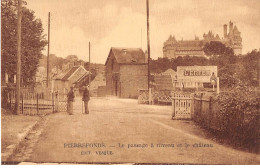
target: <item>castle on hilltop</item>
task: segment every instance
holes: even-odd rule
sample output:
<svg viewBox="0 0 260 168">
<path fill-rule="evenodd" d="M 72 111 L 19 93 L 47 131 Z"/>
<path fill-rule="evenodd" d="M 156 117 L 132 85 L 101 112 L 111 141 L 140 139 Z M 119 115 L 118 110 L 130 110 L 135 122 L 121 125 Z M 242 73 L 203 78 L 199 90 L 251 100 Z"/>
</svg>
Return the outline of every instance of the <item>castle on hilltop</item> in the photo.
<svg viewBox="0 0 260 168">
<path fill-rule="evenodd" d="M 239 55 L 242 54 L 242 42 L 241 33 L 236 26 L 233 25 L 233 22 L 229 21 L 229 33 L 227 30 L 227 24 L 223 25 L 224 31 L 224 36 L 222 39 L 218 34 L 214 35 L 212 31 L 209 31 L 206 35 L 204 32 L 203 36 L 203 40 L 201 40 L 196 35 L 194 40 L 183 40 L 177 41 L 175 37 L 175 36 L 170 35 L 170 37 L 164 42 L 163 51 L 163 57 L 168 57 L 169 59 L 173 59 L 178 57 L 181 56 L 188 56 L 186 55 L 193 56 L 197 56 L 204 57 L 205 55 L 203 48 L 205 44 L 210 42 L 213 41 L 218 41 L 222 43 L 227 47 L 229 47 L 233 49 L 235 55 Z"/>
</svg>

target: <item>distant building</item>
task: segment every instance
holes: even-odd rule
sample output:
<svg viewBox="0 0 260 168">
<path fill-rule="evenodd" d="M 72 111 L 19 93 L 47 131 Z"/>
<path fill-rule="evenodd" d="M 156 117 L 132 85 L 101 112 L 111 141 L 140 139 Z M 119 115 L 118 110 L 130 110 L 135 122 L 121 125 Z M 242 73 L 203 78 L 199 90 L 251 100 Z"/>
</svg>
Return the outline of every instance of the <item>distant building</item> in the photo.
<svg viewBox="0 0 260 168">
<path fill-rule="evenodd" d="M 183 40 L 177 41 L 175 37 L 171 35 L 170 36 L 164 43 L 163 50 L 163 57 L 166 57 L 170 59 L 174 59 L 180 56 L 182 57 L 187 55 L 192 56 L 199 56 L 204 57 L 205 55 L 203 48 L 205 44 L 210 42 L 213 41 L 218 41 L 233 49 L 234 50 L 234 54 L 237 55 L 242 54 L 242 42 L 241 33 L 236 26 L 233 26 L 233 22 L 229 21 L 229 34 L 227 31 L 227 27 L 226 23 L 223 27 L 224 29 L 224 37 L 221 39 L 219 35 L 214 35 L 210 30 L 207 35 L 204 32 L 203 39 L 204 40 L 200 40 L 196 35 L 194 40 Z"/>
<path fill-rule="evenodd" d="M 75 87 L 79 89 L 79 83 L 84 83 L 84 79 L 86 79 L 86 75 L 87 77 L 90 73 L 90 72 L 86 70 L 83 66 L 74 66 L 66 73 L 61 75 L 57 75 L 53 80 L 52 87 L 53 87 L 53 91 L 58 91 L 62 93 L 67 93 L 70 89 L 70 87 Z"/>
<path fill-rule="evenodd" d="M 174 82 L 175 82 L 177 77 L 177 73 L 172 69 L 169 69 L 165 71 L 166 72 L 152 74 L 154 81 L 153 86 L 155 90 L 175 90 L 174 86 Z"/>
<path fill-rule="evenodd" d="M 97 74 L 97 76 L 93 79 L 95 80 L 91 81 L 90 86 L 90 92 L 91 96 L 102 96 L 106 95 L 106 83 L 105 72 L 104 72 Z"/>
<path fill-rule="evenodd" d="M 142 49 L 136 48 L 111 48 L 107 59 L 105 64 L 106 68 L 106 85 L 107 95 L 112 95 L 124 98 L 134 98 L 138 97 L 138 89 L 147 89 L 148 85 L 147 61 L 144 53 Z"/>
</svg>

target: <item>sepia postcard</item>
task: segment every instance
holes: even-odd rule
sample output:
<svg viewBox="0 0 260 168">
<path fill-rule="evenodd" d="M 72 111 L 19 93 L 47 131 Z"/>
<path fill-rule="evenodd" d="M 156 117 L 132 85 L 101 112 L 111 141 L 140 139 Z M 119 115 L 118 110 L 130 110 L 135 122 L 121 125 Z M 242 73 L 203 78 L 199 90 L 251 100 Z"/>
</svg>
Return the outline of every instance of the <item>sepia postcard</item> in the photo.
<svg viewBox="0 0 260 168">
<path fill-rule="evenodd" d="M 1 0 L 1 165 L 151 165 L 260 165 L 260 123 L 259 119 L 260 87 L 260 0 L 254 0 L 141 0 Z"/>
</svg>

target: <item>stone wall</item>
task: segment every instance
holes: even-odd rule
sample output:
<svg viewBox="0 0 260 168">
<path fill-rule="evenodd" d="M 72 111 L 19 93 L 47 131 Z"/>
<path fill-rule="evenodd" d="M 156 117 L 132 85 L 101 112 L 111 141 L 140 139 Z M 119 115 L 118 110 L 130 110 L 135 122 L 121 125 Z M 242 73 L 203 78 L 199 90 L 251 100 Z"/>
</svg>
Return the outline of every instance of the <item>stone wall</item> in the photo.
<svg viewBox="0 0 260 168">
<path fill-rule="evenodd" d="M 147 65 L 121 65 L 120 68 L 120 97 L 125 98 L 137 98 L 138 96 L 138 89 L 147 89 L 148 86 Z"/>
<path fill-rule="evenodd" d="M 119 66 L 116 61 L 116 60 L 112 54 L 111 56 L 109 56 L 109 59 L 106 65 L 106 75 L 105 73 L 106 79 L 106 91 L 107 95 L 116 95 L 115 93 L 115 89 L 114 89 L 115 87 L 113 81 L 113 75 L 114 75 L 119 72 Z M 113 68 L 112 66 L 113 63 Z M 113 53 L 109 53 L 111 54 Z M 119 89 L 119 86 L 118 87 Z"/>
</svg>

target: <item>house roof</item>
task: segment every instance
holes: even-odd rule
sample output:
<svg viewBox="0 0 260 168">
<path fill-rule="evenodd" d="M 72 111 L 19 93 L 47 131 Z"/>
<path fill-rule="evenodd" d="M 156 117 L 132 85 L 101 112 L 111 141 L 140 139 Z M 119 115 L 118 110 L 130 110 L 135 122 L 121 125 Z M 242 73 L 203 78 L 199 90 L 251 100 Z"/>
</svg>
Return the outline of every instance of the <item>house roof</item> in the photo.
<svg viewBox="0 0 260 168">
<path fill-rule="evenodd" d="M 138 48 L 116 48 L 112 47 L 109 54 L 110 55 L 111 51 L 115 57 L 116 60 L 118 64 L 146 64 L 147 62 L 145 56 L 145 55 L 142 49 Z M 105 64 L 106 65 L 109 59 L 109 57 L 108 57 Z"/>
<path fill-rule="evenodd" d="M 87 72 L 84 67 L 80 66 L 75 66 L 71 68 L 61 79 L 62 80 L 67 80 L 80 68 L 82 68 Z"/>
<path fill-rule="evenodd" d="M 176 74 L 176 70 L 175 72 L 174 70 L 170 68 L 164 72 L 162 73 L 169 74 Z"/>
<path fill-rule="evenodd" d="M 85 77 L 89 77 L 87 76 L 91 73 L 87 72 L 86 73 L 74 82 L 75 83 L 73 84 L 78 83 L 85 79 Z"/>
</svg>

